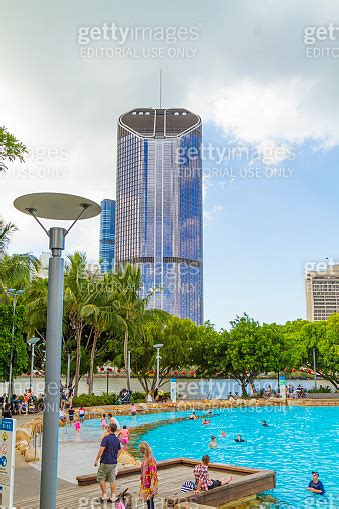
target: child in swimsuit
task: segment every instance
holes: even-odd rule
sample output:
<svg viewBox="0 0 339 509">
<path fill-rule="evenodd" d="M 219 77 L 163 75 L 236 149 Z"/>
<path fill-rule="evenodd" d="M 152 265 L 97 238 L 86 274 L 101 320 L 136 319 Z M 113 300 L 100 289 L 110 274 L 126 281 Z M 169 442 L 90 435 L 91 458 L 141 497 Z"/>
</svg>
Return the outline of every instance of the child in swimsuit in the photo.
<svg viewBox="0 0 339 509">
<path fill-rule="evenodd" d="M 106 431 L 107 427 L 106 414 L 103 414 L 101 421 L 101 426 L 103 431 Z"/>
<path fill-rule="evenodd" d="M 120 433 L 120 437 L 121 443 L 123 446 L 127 446 L 129 439 L 130 434 L 128 429 L 126 425 L 124 425 L 123 428 Z"/>
</svg>

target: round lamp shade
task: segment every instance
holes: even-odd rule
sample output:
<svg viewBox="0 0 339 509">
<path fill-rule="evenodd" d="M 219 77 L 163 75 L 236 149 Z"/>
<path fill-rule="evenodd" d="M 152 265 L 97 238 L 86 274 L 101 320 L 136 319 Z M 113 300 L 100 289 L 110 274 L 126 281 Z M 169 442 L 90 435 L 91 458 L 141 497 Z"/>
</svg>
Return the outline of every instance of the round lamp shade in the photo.
<svg viewBox="0 0 339 509">
<path fill-rule="evenodd" d="M 86 209 L 80 217 L 81 220 L 91 218 L 99 215 L 101 211 L 101 207 L 95 202 L 86 198 L 78 196 L 60 193 L 34 193 L 19 197 L 14 202 L 15 208 L 24 213 L 35 216 L 41 218 L 59 220 L 73 220 L 77 219 L 79 215 L 84 208 Z"/>
</svg>

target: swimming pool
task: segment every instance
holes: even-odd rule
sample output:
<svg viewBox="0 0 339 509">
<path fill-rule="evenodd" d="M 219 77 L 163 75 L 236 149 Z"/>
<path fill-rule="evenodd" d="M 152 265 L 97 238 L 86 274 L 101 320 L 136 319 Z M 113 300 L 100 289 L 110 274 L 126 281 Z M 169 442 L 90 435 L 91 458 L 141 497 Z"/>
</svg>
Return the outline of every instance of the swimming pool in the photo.
<svg viewBox="0 0 339 509">
<path fill-rule="evenodd" d="M 137 414 L 136 416 L 126 415 L 114 416 L 118 421 L 121 427 L 126 424 L 128 428 L 142 425 L 186 416 L 188 417 L 191 412 L 187 411 L 175 411 L 165 412 L 161 411 L 161 412 L 141 414 Z M 82 425 L 81 430 L 81 441 L 98 441 L 102 434 L 101 423 L 100 419 L 95 418 L 95 419 L 86 420 Z M 75 432 L 72 427 L 64 428 L 59 428 L 59 440 L 63 442 L 71 441 L 75 441 Z"/>
<path fill-rule="evenodd" d="M 207 453 L 211 456 L 211 461 L 276 470 L 277 474 L 277 488 L 270 493 L 283 505 L 284 502 L 294 508 L 328 504 L 332 508 L 339 507 L 338 470 L 338 421 L 339 409 L 335 407 L 264 407 L 260 408 L 248 408 L 226 409 L 221 411 L 211 419 L 211 424 L 207 426 L 201 425 L 201 420 L 193 421 L 188 420 L 159 427 L 144 434 L 141 439 L 149 442 L 157 459 L 161 460 L 181 456 L 198 459 Z M 305 491 L 314 469 L 318 470 L 326 490 L 326 497 L 315 496 Z M 208 444 L 212 435 L 217 436 L 218 449 L 208 449 Z M 234 443 L 233 438 L 239 433 L 246 439 L 247 443 Z M 221 430 L 227 431 L 227 438 L 221 438 Z M 270 425 L 266 428 L 261 425 L 263 419 Z M 185 412 L 176 412 L 176 417 Z"/>
</svg>

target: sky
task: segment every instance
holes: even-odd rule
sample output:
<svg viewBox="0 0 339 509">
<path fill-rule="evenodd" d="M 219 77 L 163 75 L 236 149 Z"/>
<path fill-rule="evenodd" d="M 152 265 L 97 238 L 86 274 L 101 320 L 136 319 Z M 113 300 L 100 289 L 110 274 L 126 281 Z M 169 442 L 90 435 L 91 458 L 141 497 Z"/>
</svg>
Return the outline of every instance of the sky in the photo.
<svg viewBox="0 0 339 509">
<path fill-rule="evenodd" d="M 304 281 L 305 270 L 317 269 L 327 258 L 333 263 L 339 260 L 338 214 L 339 110 L 338 80 L 339 42 L 339 6 L 336 2 L 307 0 L 277 2 L 268 0 L 156 1 L 60 1 L 56 3 L 30 0 L 23 2 L 2 1 L 0 21 L 0 123 L 28 146 L 29 154 L 24 163 L 11 162 L 5 175 L 0 176 L 0 215 L 20 228 L 13 238 L 10 252 L 31 252 L 38 256 L 48 248 L 48 242 L 38 225 L 13 207 L 14 199 L 23 194 L 47 191 L 77 194 L 99 201 L 115 197 L 116 127 L 119 115 L 135 107 L 159 107 L 159 70 L 163 69 L 163 107 L 186 107 L 201 116 L 203 124 L 204 252 L 204 319 L 225 328 L 235 316 L 246 312 L 261 322 L 283 322 L 306 316 Z M 86 251 L 90 262 L 98 261 L 99 218 L 78 224 L 67 238 L 66 254 L 76 250 Z"/>
</svg>

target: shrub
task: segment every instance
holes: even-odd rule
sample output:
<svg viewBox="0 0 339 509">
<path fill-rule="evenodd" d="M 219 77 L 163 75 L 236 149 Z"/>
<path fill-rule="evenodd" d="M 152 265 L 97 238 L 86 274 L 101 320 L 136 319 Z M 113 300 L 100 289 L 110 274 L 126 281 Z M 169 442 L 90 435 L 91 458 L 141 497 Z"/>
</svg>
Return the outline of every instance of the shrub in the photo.
<svg viewBox="0 0 339 509">
<path fill-rule="evenodd" d="M 320 386 L 320 387 L 316 389 L 311 389 L 307 391 L 310 393 L 331 393 L 332 391 L 330 387 L 325 387 L 321 385 Z"/>
<path fill-rule="evenodd" d="M 118 397 L 113 393 L 106 393 L 101 395 L 86 394 L 82 394 L 78 396 L 73 398 L 73 406 L 77 407 L 84 406 L 92 406 L 111 405 L 116 404 Z"/>
<path fill-rule="evenodd" d="M 132 392 L 131 398 L 131 402 L 135 403 L 144 402 L 145 402 L 145 394 L 142 392 L 134 391 L 136 392 Z"/>
</svg>

